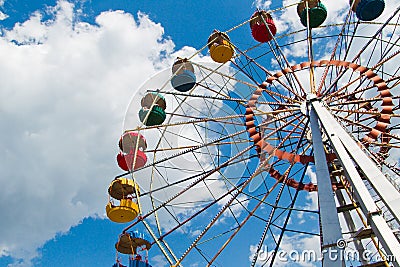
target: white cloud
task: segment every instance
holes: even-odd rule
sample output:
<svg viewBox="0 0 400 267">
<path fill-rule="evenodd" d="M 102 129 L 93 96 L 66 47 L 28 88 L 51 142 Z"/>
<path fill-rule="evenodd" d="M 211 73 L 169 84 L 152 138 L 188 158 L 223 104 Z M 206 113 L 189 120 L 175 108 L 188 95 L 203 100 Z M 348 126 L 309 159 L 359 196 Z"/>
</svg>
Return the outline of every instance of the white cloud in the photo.
<svg viewBox="0 0 400 267">
<path fill-rule="evenodd" d="M 108 184 L 118 170 L 115 161 L 117 150 L 117 140 L 122 129 L 122 124 L 127 102 L 143 80 L 162 66 L 160 56 L 173 52 L 174 45 L 172 41 L 165 38 L 162 26 L 151 21 L 146 15 L 139 13 L 136 21 L 132 15 L 119 11 L 102 13 L 96 19 L 97 26 L 75 21 L 72 4 L 61 0 L 52 11 L 54 15 L 53 20 L 45 21 L 39 13 L 35 13 L 26 21 L 16 25 L 13 29 L 4 31 L 4 35 L 0 40 L 0 55 L 4 63 L 0 67 L 0 124 L 3 140 L 0 145 L 0 166 L 2 190 L 0 197 L 0 209 L 2 216 L 0 231 L 0 255 L 9 255 L 23 266 L 30 266 L 30 260 L 38 256 L 37 248 L 60 232 L 65 232 L 88 216 L 103 216 Z"/>
<path fill-rule="evenodd" d="M 304 208 L 306 210 L 312 210 L 314 211 L 318 210 L 318 196 L 317 192 L 312 192 L 308 194 L 305 197 L 307 201 L 305 204 L 306 204 Z M 306 174 L 310 179 L 312 183 L 316 184 L 317 182 L 316 174 L 311 167 L 308 167 L 306 171 Z"/>
<path fill-rule="evenodd" d="M 164 256 L 161 255 L 157 255 L 151 258 L 151 263 L 153 267 L 163 267 L 168 265 L 168 263 L 165 259 Z"/>
<path fill-rule="evenodd" d="M 257 8 L 267 10 L 270 6 L 272 3 L 273 2 L 269 0 L 265 1 L 261 0 L 256 0 L 253 2 L 253 6 L 255 6 Z"/>
<path fill-rule="evenodd" d="M 0 11 L 0 20 L 4 20 L 9 17 L 8 15 Z"/>
<path fill-rule="evenodd" d="M 8 15 L 0 11 L 0 21 L 3 20 L 4 20 L 9 17 Z M 0 7 L 3 7 L 4 5 L 4 0 L 0 0 Z"/>
</svg>

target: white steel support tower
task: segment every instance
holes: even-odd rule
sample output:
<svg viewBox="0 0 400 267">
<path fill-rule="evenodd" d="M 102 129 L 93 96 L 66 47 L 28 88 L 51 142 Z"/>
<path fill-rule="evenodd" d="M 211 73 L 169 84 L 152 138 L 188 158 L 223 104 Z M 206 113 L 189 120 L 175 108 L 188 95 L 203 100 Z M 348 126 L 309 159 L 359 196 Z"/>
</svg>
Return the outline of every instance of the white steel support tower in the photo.
<svg viewBox="0 0 400 267">
<path fill-rule="evenodd" d="M 343 170 L 345 178 L 350 184 L 351 188 L 354 193 L 354 197 L 367 221 L 368 225 L 372 231 L 370 235 L 376 236 L 383 247 L 386 254 L 381 256 L 382 259 L 395 259 L 392 263 L 396 267 L 400 266 L 400 242 L 386 222 L 381 210 L 376 204 L 364 181 L 365 180 L 370 184 L 396 222 L 400 224 L 400 194 L 376 165 L 365 153 L 360 146 L 338 122 L 326 107 L 323 102 L 316 97 L 312 95 L 308 100 L 309 115 L 313 141 L 316 171 L 318 186 L 318 195 L 320 214 L 321 231 L 323 238 L 321 248 L 324 253 L 323 262 L 323 266 L 344 266 L 336 256 L 332 261 L 332 257 L 326 256 L 330 253 L 324 248 L 340 250 L 341 249 L 336 242 L 342 238 L 337 210 L 332 189 L 330 177 L 322 144 L 321 131 L 323 130 L 326 136 L 333 148 Z M 359 253 L 357 255 L 361 257 L 364 255 Z M 338 253 L 339 256 L 345 253 Z"/>
</svg>

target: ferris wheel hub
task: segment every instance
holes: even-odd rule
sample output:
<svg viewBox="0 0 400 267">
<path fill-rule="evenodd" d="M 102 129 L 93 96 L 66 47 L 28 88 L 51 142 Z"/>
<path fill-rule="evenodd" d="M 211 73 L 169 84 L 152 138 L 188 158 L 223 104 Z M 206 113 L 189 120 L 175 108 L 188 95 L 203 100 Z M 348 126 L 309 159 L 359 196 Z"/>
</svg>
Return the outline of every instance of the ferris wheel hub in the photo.
<svg viewBox="0 0 400 267">
<path fill-rule="evenodd" d="M 319 99 L 316 95 L 312 93 L 308 93 L 306 96 L 305 100 L 301 103 L 300 108 L 301 113 L 306 116 L 309 116 L 309 113 L 308 106 L 311 102 L 319 100 Z"/>
<path fill-rule="evenodd" d="M 314 100 L 318 98 L 317 97 L 314 93 L 308 93 L 306 97 L 306 100 L 309 102 Z"/>
</svg>

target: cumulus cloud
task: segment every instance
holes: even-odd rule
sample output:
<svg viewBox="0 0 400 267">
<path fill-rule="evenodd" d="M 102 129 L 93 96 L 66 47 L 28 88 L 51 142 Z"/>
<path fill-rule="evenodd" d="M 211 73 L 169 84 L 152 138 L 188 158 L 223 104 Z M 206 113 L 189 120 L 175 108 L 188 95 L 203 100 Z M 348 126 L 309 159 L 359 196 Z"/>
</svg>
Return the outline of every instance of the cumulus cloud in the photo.
<svg viewBox="0 0 400 267">
<path fill-rule="evenodd" d="M 67 231 L 87 216 L 103 216 L 108 183 L 118 170 L 114 163 L 117 150 L 117 139 L 122 129 L 122 123 L 128 99 L 134 94 L 142 81 L 161 67 L 163 57 L 173 52 L 174 43 L 164 36 L 163 26 L 152 21 L 144 14 L 139 13 L 136 19 L 130 14 L 119 11 L 104 12 L 97 16 L 96 25 L 80 22 L 75 16 L 72 4 L 61 0 L 54 8 L 49 8 L 53 19 L 45 21 L 39 12 L 34 13 L 27 21 L 16 24 L 13 29 L 5 30 L 0 40 L 0 55 L 4 62 L 0 67 L 0 124 L 3 140 L 0 144 L 0 166 L 2 190 L 0 197 L 0 210 L 2 214 L 2 224 L 0 230 L 0 256 L 10 255 L 22 266 L 30 266 L 30 260 L 39 255 L 37 249 L 58 233 Z"/>
</svg>

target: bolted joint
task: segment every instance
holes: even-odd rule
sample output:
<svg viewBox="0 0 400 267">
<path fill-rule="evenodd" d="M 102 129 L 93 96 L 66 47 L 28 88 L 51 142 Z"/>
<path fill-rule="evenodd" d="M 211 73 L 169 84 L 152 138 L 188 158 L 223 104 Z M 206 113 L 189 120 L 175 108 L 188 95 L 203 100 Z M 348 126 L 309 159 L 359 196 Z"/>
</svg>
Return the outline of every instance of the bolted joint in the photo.
<svg viewBox="0 0 400 267">
<path fill-rule="evenodd" d="M 371 219 L 375 216 L 381 216 L 382 214 L 382 210 L 380 209 L 378 209 L 374 211 L 369 211 L 367 214 L 367 221 L 368 225 L 370 225 Z"/>
</svg>

